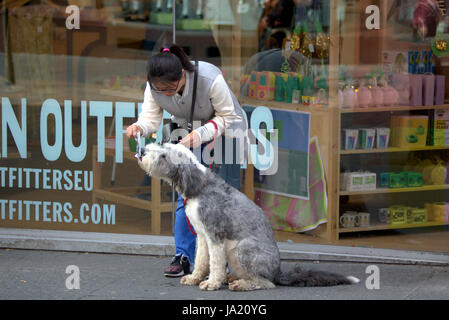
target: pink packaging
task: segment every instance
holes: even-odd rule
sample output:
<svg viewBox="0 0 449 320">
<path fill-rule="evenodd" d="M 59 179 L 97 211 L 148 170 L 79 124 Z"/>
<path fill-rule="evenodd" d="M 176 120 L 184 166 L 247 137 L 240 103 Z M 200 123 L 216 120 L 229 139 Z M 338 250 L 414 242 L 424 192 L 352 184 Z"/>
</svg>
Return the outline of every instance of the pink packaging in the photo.
<svg viewBox="0 0 449 320">
<path fill-rule="evenodd" d="M 445 76 L 443 75 L 435 75 L 435 89 L 434 94 L 435 92 L 434 99 L 434 104 L 437 105 L 442 105 L 444 104 L 445 88 Z"/>
<path fill-rule="evenodd" d="M 403 73 L 394 73 L 392 76 L 392 87 L 396 89 L 398 93 L 398 104 L 401 105 L 409 105 L 410 101 L 410 76 L 407 72 L 407 74 Z"/>
<path fill-rule="evenodd" d="M 372 101 L 372 106 L 377 107 L 382 107 L 383 105 L 383 91 L 381 88 L 377 87 L 372 87 L 371 90 L 372 98 L 371 103 Z"/>
<path fill-rule="evenodd" d="M 423 105 L 427 106 L 429 105 L 433 105 L 434 103 L 434 98 L 435 80 L 435 76 L 433 75 L 432 75 L 427 74 L 423 75 L 423 94 L 422 92 L 423 98 Z"/>
<path fill-rule="evenodd" d="M 423 85 L 423 80 L 422 75 L 418 74 L 411 74 L 410 77 L 410 105 L 413 106 L 421 106 L 423 101 L 422 97 Z"/>
</svg>

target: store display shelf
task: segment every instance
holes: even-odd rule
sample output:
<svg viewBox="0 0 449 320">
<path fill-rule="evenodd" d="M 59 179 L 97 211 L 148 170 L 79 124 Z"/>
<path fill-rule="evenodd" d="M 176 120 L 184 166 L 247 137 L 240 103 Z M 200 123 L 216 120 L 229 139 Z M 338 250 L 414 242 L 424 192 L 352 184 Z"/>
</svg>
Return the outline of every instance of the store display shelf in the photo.
<svg viewBox="0 0 449 320">
<path fill-rule="evenodd" d="M 138 100 L 143 100 L 143 92 L 136 90 L 123 89 L 119 90 L 105 89 L 100 89 L 100 94 L 107 96 L 118 98 L 124 98 Z"/>
<path fill-rule="evenodd" d="M 449 222 L 431 221 L 428 222 L 416 224 L 403 224 L 395 225 L 376 223 L 368 227 L 360 227 L 344 228 L 340 227 L 339 229 L 339 233 L 346 233 L 366 231 L 387 230 L 399 229 L 414 228 L 441 226 L 449 225 Z"/>
<path fill-rule="evenodd" d="M 375 107 L 361 108 L 343 109 L 339 109 L 341 114 L 342 113 L 356 113 L 377 112 L 402 111 L 421 110 L 442 109 L 449 109 L 449 104 L 443 104 L 445 105 L 440 105 L 418 106 L 406 106 L 384 107 Z"/>
<path fill-rule="evenodd" d="M 270 108 L 275 108 L 287 110 L 298 111 L 304 111 L 308 112 L 313 111 L 320 111 L 327 112 L 329 109 L 325 106 L 319 105 L 313 106 L 309 105 L 297 104 L 282 102 L 270 100 L 261 100 L 253 99 L 246 97 L 242 97 L 238 99 L 242 105 L 259 106 L 266 106 Z"/>
<path fill-rule="evenodd" d="M 366 149 L 344 150 L 340 150 L 340 154 L 342 155 L 355 154 L 361 154 L 382 153 L 404 152 L 425 151 L 438 150 L 442 150 L 449 149 L 449 146 L 444 145 L 446 146 L 426 146 L 414 148 L 407 148 L 393 147 L 381 149 Z"/>
<path fill-rule="evenodd" d="M 356 195 L 377 194 L 400 193 L 410 192 L 429 191 L 445 190 L 449 190 L 449 184 L 444 184 L 446 185 L 428 185 L 420 187 L 395 188 L 378 188 L 373 190 L 353 191 L 340 191 L 339 195 L 342 196 Z"/>
</svg>

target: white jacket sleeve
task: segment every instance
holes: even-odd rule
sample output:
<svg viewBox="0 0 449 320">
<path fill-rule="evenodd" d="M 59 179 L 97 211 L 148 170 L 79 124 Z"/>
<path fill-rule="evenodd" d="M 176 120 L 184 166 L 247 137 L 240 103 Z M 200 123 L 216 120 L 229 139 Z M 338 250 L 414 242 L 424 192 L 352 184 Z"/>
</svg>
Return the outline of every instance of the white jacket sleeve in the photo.
<svg viewBox="0 0 449 320">
<path fill-rule="evenodd" d="M 236 114 L 234 105 L 230 90 L 225 80 L 222 75 L 218 75 L 211 87 L 209 95 L 211 100 L 211 103 L 215 111 L 215 116 L 210 120 L 214 121 L 218 129 L 217 133 L 213 123 L 208 123 L 194 130 L 199 133 L 202 143 L 207 142 L 213 139 L 215 135 L 219 136 L 223 134 L 228 127 L 236 120 L 240 120 L 241 117 Z"/>
<path fill-rule="evenodd" d="M 157 131 L 162 120 L 163 112 L 162 108 L 158 105 L 152 96 L 150 87 L 147 81 L 146 88 L 144 94 L 144 100 L 142 104 L 142 109 L 140 114 L 139 114 L 137 122 L 134 123 L 142 129 L 144 137 L 148 137 L 153 133 Z"/>
</svg>

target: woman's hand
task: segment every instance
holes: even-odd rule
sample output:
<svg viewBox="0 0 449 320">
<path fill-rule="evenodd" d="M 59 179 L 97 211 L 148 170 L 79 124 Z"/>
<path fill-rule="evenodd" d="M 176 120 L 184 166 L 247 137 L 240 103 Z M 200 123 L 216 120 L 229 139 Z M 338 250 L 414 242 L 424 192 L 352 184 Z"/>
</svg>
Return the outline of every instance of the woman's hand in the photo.
<svg viewBox="0 0 449 320">
<path fill-rule="evenodd" d="M 179 143 L 187 147 L 188 148 L 196 148 L 200 146 L 201 144 L 201 139 L 199 133 L 195 131 L 192 131 L 191 133 L 182 139 Z"/>
<path fill-rule="evenodd" d="M 126 129 L 126 134 L 128 138 L 135 137 L 133 138 L 137 138 L 137 133 L 140 132 L 141 137 L 143 133 L 143 130 L 137 125 L 134 124 L 130 126 Z"/>
</svg>

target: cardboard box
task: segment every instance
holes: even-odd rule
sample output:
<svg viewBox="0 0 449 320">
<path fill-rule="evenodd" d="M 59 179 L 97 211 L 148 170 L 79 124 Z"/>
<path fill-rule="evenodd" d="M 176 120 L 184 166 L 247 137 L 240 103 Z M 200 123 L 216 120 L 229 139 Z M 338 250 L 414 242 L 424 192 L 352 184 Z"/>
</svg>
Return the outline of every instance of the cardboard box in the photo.
<svg viewBox="0 0 449 320">
<path fill-rule="evenodd" d="M 275 84 L 276 78 L 273 72 L 266 71 L 262 71 L 257 73 L 257 99 L 260 100 L 274 100 L 275 96 Z"/>
<path fill-rule="evenodd" d="M 433 122 L 433 146 L 442 146 L 449 145 L 449 110 L 437 109 L 434 111 Z"/>
<path fill-rule="evenodd" d="M 391 116 L 392 146 L 397 147 L 403 148 L 410 147 L 421 147 L 426 145 L 427 134 L 428 126 L 428 116 Z"/>
</svg>

